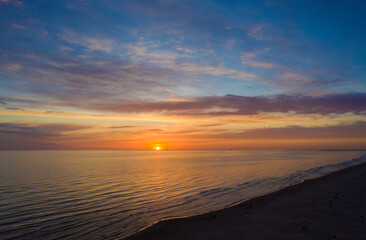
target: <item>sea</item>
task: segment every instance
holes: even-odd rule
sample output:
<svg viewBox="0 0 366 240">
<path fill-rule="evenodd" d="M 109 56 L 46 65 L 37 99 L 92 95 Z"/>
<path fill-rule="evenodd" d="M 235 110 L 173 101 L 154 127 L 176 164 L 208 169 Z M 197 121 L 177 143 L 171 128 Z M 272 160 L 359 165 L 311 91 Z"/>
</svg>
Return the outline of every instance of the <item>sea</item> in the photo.
<svg viewBox="0 0 366 240">
<path fill-rule="evenodd" d="M 100 151 L 67 151 L 56 150 L 52 151 L 0 151 L 0 239 L 119 239 L 136 232 L 162 219 L 190 216 L 231 206 L 254 197 L 266 194 L 288 186 L 366 161 L 366 151 L 301 151 L 257 150 L 153 151 Z"/>
</svg>

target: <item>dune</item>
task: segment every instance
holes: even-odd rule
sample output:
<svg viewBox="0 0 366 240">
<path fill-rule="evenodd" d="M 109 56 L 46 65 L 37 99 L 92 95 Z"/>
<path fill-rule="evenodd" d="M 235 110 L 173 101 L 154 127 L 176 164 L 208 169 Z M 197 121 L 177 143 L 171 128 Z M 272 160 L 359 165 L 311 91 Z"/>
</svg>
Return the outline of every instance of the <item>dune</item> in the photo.
<svg viewBox="0 0 366 240">
<path fill-rule="evenodd" d="M 330 174 L 322 177 L 305 181 L 299 184 L 282 189 L 273 193 L 258 197 L 230 207 L 212 212 L 189 217 L 164 220 L 123 239 L 130 240 L 144 239 L 149 240 L 157 239 L 161 240 L 170 239 L 178 240 L 183 239 L 191 240 L 200 239 L 310 239 L 366 239 L 366 164 L 362 163 Z"/>
</svg>

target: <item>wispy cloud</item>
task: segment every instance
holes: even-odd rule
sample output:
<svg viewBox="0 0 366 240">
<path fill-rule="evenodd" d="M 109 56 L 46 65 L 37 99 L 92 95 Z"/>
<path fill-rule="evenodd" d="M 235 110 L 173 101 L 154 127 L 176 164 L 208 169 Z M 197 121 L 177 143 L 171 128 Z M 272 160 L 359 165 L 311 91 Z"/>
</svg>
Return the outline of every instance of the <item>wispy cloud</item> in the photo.
<svg viewBox="0 0 366 240">
<path fill-rule="evenodd" d="M 294 112 L 302 114 L 342 114 L 347 113 L 362 114 L 366 114 L 366 94 L 360 93 L 352 94 L 339 94 L 315 97 L 299 96 L 289 96 L 283 95 L 272 97 L 250 97 L 230 95 L 219 97 L 202 97 L 194 99 L 189 102 L 150 102 L 118 103 L 110 104 L 102 103 L 94 103 L 94 109 L 102 109 L 119 112 L 132 112 L 136 113 L 141 112 L 170 112 L 180 114 L 193 114 L 232 115 L 253 115 L 268 112 L 281 112 L 283 113 Z"/>
<path fill-rule="evenodd" d="M 110 52 L 115 44 L 115 41 L 111 39 L 95 37 L 91 37 L 80 34 L 70 31 L 66 30 L 61 34 L 59 36 L 61 39 L 69 43 L 78 45 L 86 48 L 90 50 L 98 50 L 108 52 Z"/>
<path fill-rule="evenodd" d="M 353 139 L 366 138 L 366 121 L 359 121 L 352 123 L 346 124 L 342 124 L 330 126 L 312 127 L 294 126 L 290 126 L 278 128 L 258 128 L 239 132 L 229 133 L 211 134 L 210 136 L 211 138 L 232 139 L 246 139 L 250 140 L 263 139 L 318 139 L 346 139 L 350 138 Z"/>
<path fill-rule="evenodd" d="M 0 0 L 0 4 L 8 4 L 13 5 L 17 7 L 24 7 L 24 3 L 22 1 L 18 0 Z"/>
<path fill-rule="evenodd" d="M 85 126 L 73 124 L 49 124 L 51 123 L 45 124 L 40 124 L 36 125 L 17 123 L 0 123 L 0 132 L 3 133 L 10 133 L 15 135 L 26 136 L 31 136 L 36 138 L 41 137 L 45 137 L 58 136 L 63 133 L 89 128 L 89 126 Z"/>
<path fill-rule="evenodd" d="M 186 60 L 181 63 L 178 62 L 179 59 L 184 58 L 191 57 L 192 60 L 198 54 L 191 49 L 187 49 L 177 48 L 178 51 L 185 52 L 183 54 L 176 52 L 168 51 L 154 50 L 155 45 L 149 45 L 142 43 L 137 45 L 128 46 L 128 51 L 131 55 L 134 60 L 138 62 L 147 62 L 159 67 L 169 69 L 175 72 L 190 73 L 190 74 L 194 73 L 198 77 L 203 75 L 218 76 L 233 78 L 243 80 L 252 80 L 257 76 L 254 74 L 234 69 L 226 68 L 223 64 L 215 65 L 211 65 L 206 63 L 189 61 Z"/>
<path fill-rule="evenodd" d="M 295 73 L 290 72 L 286 72 L 282 74 L 281 75 L 280 77 L 285 80 L 288 84 L 307 84 L 315 81 L 309 78 Z"/>
<path fill-rule="evenodd" d="M 357 115 L 366 115 L 366 94 L 360 93 L 351 93 L 349 94 L 338 94 L 314 97 L 304 96 L 295 96 L 283 95 L 268 97 L 249 97 L 232 95 L 220 96 L 213 96 L 193 98 L 189 101 L 111 101 L 105 100 L 103 101 L 99 100 L 77 101 L 66 98 L 62 100 L 61 105 L 83 109 L 106 112 L 123 113 L 158 113 L 166 115 L 210 115 L 214 116 L 247 115 L 256 115 L 266 113 L 286 113 L 309 114 L 318 114 L 322 115 L 351 113 Z M 9 101 L 7 98 L 3 101 Z"/>
<path fill-rule="evenodd" d="M 24 29 L 25 27 L 25 26 L 18 24 L 12 23 L 11 26 L 13 28 L 20 29 Z"/>
<path fill-rule="evenodd" d="M 57 143 L 61 140 L 64 135 L 89 128 L 90 127 L 86 125 L 68 124 L 63 123 L 51 124 L 52 123 L 44 124 L 15 123 L 0 123 L 0 150 L 19 149 L 58 149 L 63 147 Z"/>
<path fill-rule="evenodd" d="M 276 67 L 274 63 L 266 61 L 261 61 L 255 60 L 258 54 L 257 52 L 242 52 L 241 55 L 241 60 L 243 64 L 248 65 L 253 67 L 264 68 L 271 69 L 269 68 L 274 68 Z"/>
<path fill-rule="evenodd" d="M 248 35 L 256 39 L 257 40 L 269 40 L 273 39 L 273 37 L 267 34 L 266 31 L 269 27 L 269 25 L 265 24 L 258 24 L 251 27 L 248 32 Z"/>
<path fill-rule="evenodd" d="M 357 115 L 366 115 L 366 94 L 360 93 L 350 93 L 348 94 L 338 94 L 318 96 L 300 96 L 282 95 L 267 97 L 250 97 L 233 95 L 200 97 L 188 99 L 171 101 L 144 101 L 138 100 L 130 101 L 121 99 L 117 100 L 113 98 L 109 99 L 105 97 L 92 99 L 81 95 L 58 95 L 46 98 L 48 104 L 55 106 L 66 106 L 78 109 L 84 109 L 101 112 L 138 114 L 143 113 L 159 113 L 165 115 L 210 115 L 214 116 L 247 115 L 256 115 L 266 113 L 286 113 L 309 114 L 318 114 L 322 115 L 351 113 Z M 10 107 L 22 106 L 30 101 L 31 106 L 44 106 L 46 100 L 32 100 L 4 97 L 0 99 Z"/>
<path fill-rule="evenodd" d="M 170 51 L 155 50 L 151 50 L 151 46 L 149 46 L 144 44 L 140 44 L 138 45 L 131 45 L 127 47 L 128 51 L 128 53 L 132 58 L 133 59 L 138 62 L 145 62 L 153 64 L 160 67 L 167 68 L 174 66 L 177 59 L 177 58 L 181 56 L 179 53 Z"/>
<path fill-rule="evenodd" d="M 137 126 L 124 125 L 121 125 L 117 126 L 112 126 L 107 128 L 116 129 L 120 129 L 133 128 Z"/>
<path fill-rule="evenodd" d="M 18 64 L 7 64 L 6 66 L 8 70 L 13 71 L 17 71 L 21 69 L 21 66 Z"/>
<path fill-rule="evenodd" d="M 138 98 L 139 96 L 152 97 L 157 93 L 159 97 L 170 95 L 171 88 L 180 87 L 175 83 L 186 81 L 180 73 L 168 68 L 161 69 L 147 64 L 109 58 L 100 59 L 96 57 L 84 58 L 73 58 L 68 56 L 56 57 L 51 55 L 34 52 L 20 52 L 19 56 L 13 56 L 7 60 L 8 64 L 0 66 L 14 81 L 21 81 L 20 78 L 27 79 L 28 84 L 18 86 L 19 91 L 25 91 L 46 96 L 77 98 L 91 99 L 96 98 Z"/>
</svg>

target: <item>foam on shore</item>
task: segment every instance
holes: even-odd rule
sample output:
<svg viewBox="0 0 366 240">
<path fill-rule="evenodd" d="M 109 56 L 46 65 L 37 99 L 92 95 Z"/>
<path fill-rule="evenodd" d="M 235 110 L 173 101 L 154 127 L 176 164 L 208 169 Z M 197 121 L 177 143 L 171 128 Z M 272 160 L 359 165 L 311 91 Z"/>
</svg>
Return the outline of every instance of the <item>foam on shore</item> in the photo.
<svg viewBox="0 0 366 240">
<path fill-rule="evenodd" d="M 287 176 L 291 181 L 295 178 L 300 179 L 307 175 L 321 174 L 328 173 L 332 170 L 338 170 L 327 175 L 309 180 L 303 182 L 260 197 L 255 198 L 233 206 L 212 212 L 189 217 L 163 220 L 125 239 L 137 239 L 250 239 L 325 239 L 329 238 L 348 239 L 366 239 L 366 156 L 359 158 L 337 164 L 313 168 Z"/>
</svg>

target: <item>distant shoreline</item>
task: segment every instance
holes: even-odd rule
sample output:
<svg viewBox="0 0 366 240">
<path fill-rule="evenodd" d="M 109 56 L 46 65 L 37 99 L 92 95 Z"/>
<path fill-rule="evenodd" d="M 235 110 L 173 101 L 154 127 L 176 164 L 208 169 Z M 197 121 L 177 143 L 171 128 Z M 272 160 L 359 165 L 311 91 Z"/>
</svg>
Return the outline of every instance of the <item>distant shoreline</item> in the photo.
<svg viewBox="0 0 366 240">
<path fill-rule="evenodd" d="M 161 151 L 159 152 L 170 151 L 366 151 L 366 149 L 163 149 L 158 151 Z M 154 149 L 0 149 L 0 151 L 157 151 Z"/>
<path fill-rule="evenodd" d="M 290 237 L 296 239 L 324 239 L 342 237 L 346 239 L 366 239 L 366 163 L 361 163 L 326 175 L 299 183 L 262 196 L 257 197 L 229 207 L 207 213 L 186 217 L 169 219 L 160 221 L 142 230 L 123 239 L 127 240 L 146 239 L 255 239 L 281 239 Z"/>
</svg>

